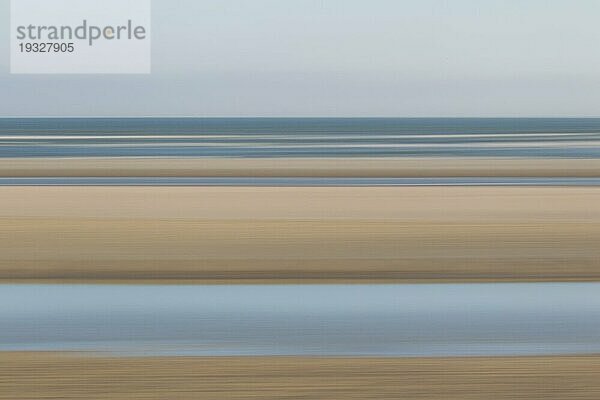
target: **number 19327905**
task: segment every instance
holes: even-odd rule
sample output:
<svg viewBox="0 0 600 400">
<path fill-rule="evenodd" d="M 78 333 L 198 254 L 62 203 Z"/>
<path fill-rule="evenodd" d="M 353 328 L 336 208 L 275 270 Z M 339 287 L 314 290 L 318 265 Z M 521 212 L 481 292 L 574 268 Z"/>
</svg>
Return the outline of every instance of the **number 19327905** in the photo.
<svg viewBox="0 0 600 400">
<path fill-rule="evenodd" d="M 75 49 L 74 47 L 74 43 L 49 43 L 45 42 L 39 43 L 20 43 L 19 46 L 20 52 L 25 53 L 73 53 Z"/>
</svg>

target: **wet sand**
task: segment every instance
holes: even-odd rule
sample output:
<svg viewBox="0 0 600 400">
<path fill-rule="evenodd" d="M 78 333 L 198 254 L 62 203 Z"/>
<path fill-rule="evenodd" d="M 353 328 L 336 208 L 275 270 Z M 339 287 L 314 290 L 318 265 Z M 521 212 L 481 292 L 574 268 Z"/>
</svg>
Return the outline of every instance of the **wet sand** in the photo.
<svg viewBox="0 0 600 400">
<path fill-rule="evenodd" d="M 538 399 L 598 399 L 600 395 L 600 356 L 457 358 L 293 358 L 280 357 L 202 358 L 191 357 L 139 358 L 109 358 L 100 356 L 52 353 L 0 353 L 0 399 L 161 399 L 165 398 L 188 399 L 396 399 Z"/>
<path fill-rule="evenodd" d="M 0 177 L 214 177 L 401 177 L 600 177 L 600 159 L 500 158 L 446 158 L 442 157 L 416 158 L 137 158 L 125 157 L 105 158 L 0 158 Z"/>
<path fill-rule="evenodd" d="M 212 283 L 365 282 L 579 281 L 600 281 L 600 188 L 586 187 L 392 187 L 370 188 L 142 187 L 0 187 L 0 281 L 55 281 Z"/>
</svg>

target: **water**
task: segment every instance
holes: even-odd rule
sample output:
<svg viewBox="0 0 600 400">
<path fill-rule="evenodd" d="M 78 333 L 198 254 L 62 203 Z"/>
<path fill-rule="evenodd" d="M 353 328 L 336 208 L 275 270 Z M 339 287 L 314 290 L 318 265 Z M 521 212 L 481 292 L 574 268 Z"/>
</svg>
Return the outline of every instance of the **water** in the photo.
<svg viewBox="0 0 600 400">
<path fill-rule="evenodd" d="M 214 187 L 223 186 L 280 187 L 371 187 L 394 186 L 564 186 L 600 186 L 600 178 L 591 178 L 569 177 L 565 178 L 547 177 L 542 178 L 520 177 L 470 177 L 412 178 L 326 178 L 304 177 L 300 178 L 258 177 L 38 177 L 28 178 L 0 178 L 0 186 L 210 186 Z"/>
<path fill-rule="evenodd" d="M 432 356 L 487 355 L 574 354 L 600 352 L 600 283 L 529 283 L 521 284 L 335 285 L 240 285 L 236 286 L 100 285 L 0 285 L 0 350 L 66 350 L 105 351 L 118 354 L 151 355 L 319 355 L 342 356 Z"/>
<path fill-rule="evenodd" d="M 341 157 L 364 156 L 375 157 L 430 156 L 561 157 L 600 158 L 600 119 L 466 119 L 462 118 L 384 119 L 247 118 L 235 119 L 164 118 L 126 119 L 121 118 L 55 119 L 0 119 L 0 157 L 83 157 L 106 156 L 166 157 Z"/>
</svg>

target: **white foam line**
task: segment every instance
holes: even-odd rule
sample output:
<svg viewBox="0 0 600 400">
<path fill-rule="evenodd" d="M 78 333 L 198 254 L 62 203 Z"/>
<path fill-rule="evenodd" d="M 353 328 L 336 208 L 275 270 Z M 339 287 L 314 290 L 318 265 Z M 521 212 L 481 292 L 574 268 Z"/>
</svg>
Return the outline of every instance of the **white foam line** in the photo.
<svg viewBox="0 0 600 400">
<path fill-rule="evenodd" d="M 547 148 L 586 147 L 593 147 L 600 146 L 600 141 L 571 141 L 569 142 L 554 142 L 550 143 L 540 142 L 517 142 L 495 143 L 449 143 L 445 144 L 435 143 L 431 144 L 425 143 L 389 144 L 293 144 L 288 145 L 277 143 L 215 143 L 211 142 L 201 143 L 125 143 L 103 144 L 97 143 L 84 145 L 88 148 L 97 148 L 108 147 L 112 148 L 143 147 L 188 147 L 192 148 L 196 147 L 247 148 L 294 149 L 337 148 L 393 148 L 397 149 L 408 148 L 420 148 L 424 149 L 429 148 Z M 83 144 L 45 144 L 46 147 L 81 147 Z"/>
<path fill-rule="evenodd" d="M 370 135 L 366 134 L 348 135 L 337 135 L 334 133 L 328 136 L 319 136 L 303 135 L 299 136 L 291 134 L 265 134 L 255 135 L 250 133 L 242 135 L 154 135 L 85 135 L 16 135 L 4 136 L 0 134 L 0 140 L 72 140 L 83 139 L 87 140 L 98 139 L 217 139 L 221 138 L 226 139 L 232 138 L 245 139 L 272 139 L 277 138 L 289 140 L 305 140 L 360 139 L 393 139 L 446 138 L 501 138 L 544 137 L 596 136 L 600 133 L 554 133 L 544 134 L 534 133 L 500 134 L 424 134 L 388 135 Z"/>
</svg>

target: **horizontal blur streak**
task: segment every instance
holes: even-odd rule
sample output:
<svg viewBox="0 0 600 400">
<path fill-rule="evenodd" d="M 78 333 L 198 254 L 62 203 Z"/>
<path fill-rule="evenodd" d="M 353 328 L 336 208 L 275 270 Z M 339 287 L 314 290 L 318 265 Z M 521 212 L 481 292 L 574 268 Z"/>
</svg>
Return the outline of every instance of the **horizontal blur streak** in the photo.
<svg viewBox="0 0 600 400">
<path fill-rule="evenodd" d="M 572 158 L 600 158 L 600 119 L 565 118 L 561 119 L 541 118 L 518 119 L 412 118 L 236 118 L 97 118 L 71 119 L 67 118 L 41 119 L 14 118 L 0 120 L 0 158 L 45 157 L 156 157 L 278 158 L 305 157 L 489 157 Z"/>
<path fill-rule="evenodd" d="M 352 177 L 356 178 L 469 177 L 600 177 L 600 159 L 493 158 L 311 158 L 162 158 L 92 157 L 94 158 L 0 158 L 0 177 L 216 177 L 242 178 L 247 177 L 328 177 L 335 178 Z"/>
<path fill-rule="evenodd" d="M 9 284 L 0 286 L 0 304 L 12 304 L 9 309 L 0 309 L 0 351 L 76 351 L 125 356 L 330 356 L 367 357 L 546 355 L 591 354 L 600 353 L 600 282 L 572 282 L 568 283 L 507 283 L 388 285 L 305 285 L 71 285 Z"/>
<path fill-rule="evenodd" d="M 161 187 L 192 187 L 196 186 L 205 187 L 394 187 L 443 186 L 520 186 L 537 187 L 541 186 L 554 187 L 558 186 L 569 187 L 595 187 L 600 186 L 600 178 L 587 178 L 575 177 L 557 178 L 553 177 L 539 178 L 515 177 L 492 177 L 474 178 L 470 177 L 458 178 L 454 177 L 448 178 L 309 178 L 299 177 L 289 178 L 261 177 L 230 178 L 226 177 L 191 177 L 185 178 L 175 177 L 46 177 L 4 178 L 0 177 L 0 186 L 96 186 L 131 187 L 138 186 Z"/>
<path fill-rule="evenodd" d="M 595 400 L 600 397 L 600 356 L 559 357 L 431 358 L 285 358 L 280 357 L 204 358 L 125 358 L 83 357 L 72 354 L 40 353 L 3 353 L 0 365 L 0 399 L 13 400 L 58 398 L 68 400 L 109 399 L 120 400 L 130 399 L 145 400 L 164 398 L 189 399 L 346 399 L 463 399 L 562 400 L 566 399 Z"/>
<path fill-rule="evenodd" d="M 457 281 L 484 280 L 599 280 L 600 188 L 460 187 L 300 188 L 236 187 L 0 187 L 0 196 L 0 278 L 4 280 L 27 279 L 90 280 L 195 280 L 241 282 L 251 280 L 283 281 L 426 280 Z"/>
</svg>

